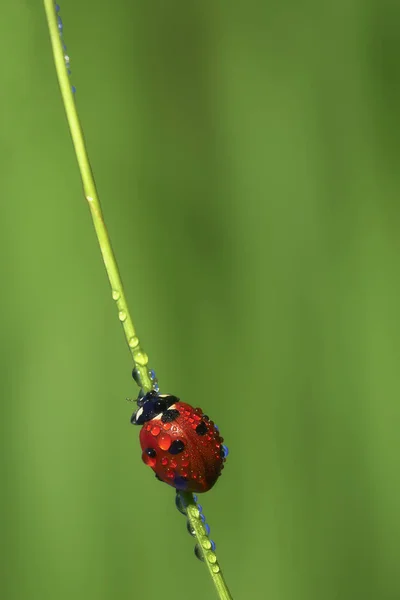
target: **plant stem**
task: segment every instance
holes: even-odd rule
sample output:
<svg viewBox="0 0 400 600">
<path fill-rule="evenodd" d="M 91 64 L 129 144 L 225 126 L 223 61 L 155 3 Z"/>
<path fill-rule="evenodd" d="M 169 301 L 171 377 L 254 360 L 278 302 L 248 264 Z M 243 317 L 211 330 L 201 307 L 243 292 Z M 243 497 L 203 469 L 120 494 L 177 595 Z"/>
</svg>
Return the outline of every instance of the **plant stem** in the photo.
<svg viewBox="0 0 400 600">
<path fill-rule="evenodd" d="M 88 203 L 104 263 L 112 291 L 112 296 L 117 305 L 119 318 L 122 324 L 127 342 L 133 359 L 134 365 L 138 373 L 138 379 L 144 392 L 150 391 L 153 386 L 149 377 L 147 365 L 148 357 L 142 349 L 133 324 L 128 307 L 118 267 L 104 220 L 89 160 L 69 78 L 66 67 L 62 45 L 59 32 L 55 7 L 53 0 L 44 0 L 45 9 L 47 18 L 57 75 L 71 135 L 81 175 L 85 197 Z"/>
<path fill-rule="evenodd" d="M 192 494 L 181 492 L 181 495 L 185 502 L 188 519 L 197 539 L 198 546 L 200 547 L 203 558 L 207 566 L 220 600 L 232 600 L 232 597 L 225 581 L 215 553 L 211 549 L 211 543 L 205 531 L 202 521 L 200 519 L 200 514 Z"/>
<path fill-rule="evenodd" d="M 112 291 L 112 296 L 118 308 L 118 313 L 137 373 L 140 386 L 144 392 L 150 391 L 153 387 L 147 368 L 148 358 L 146 353 L 142 349 L 133 324 L 128 307 L 118 267 L 104 220 L 88 156 L 67 70 L 58 25 L 55 4 L 53 0 L 43 0 L 48 23 L 55 65 L 67 119 L 78 163 L 83 185 L 84 194 L 89 206 L 97 238 Z M 196 538 L 208 568 L 220 600 L 231 600 L 232 598 L 225 582 L 215 554 L 210 550 L 211 544 L 200 518 L 200 514 L 192 494 L 186 492 L 183 496 L 185 501 L 188 519 L 195 533 Z"/>
</svg>

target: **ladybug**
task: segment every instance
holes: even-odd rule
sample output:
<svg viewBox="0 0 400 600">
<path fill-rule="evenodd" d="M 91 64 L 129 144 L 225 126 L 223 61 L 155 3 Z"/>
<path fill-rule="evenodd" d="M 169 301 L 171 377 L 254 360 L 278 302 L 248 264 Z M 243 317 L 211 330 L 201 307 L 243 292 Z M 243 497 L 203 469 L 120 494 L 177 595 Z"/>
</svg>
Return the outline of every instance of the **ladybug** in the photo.
<svg viewBox="0 0 400 600">
<path fill-rule="evenodd" d="M 212 488 L 221 474 L 228 451 L 216 426 L 202 410 L 180 401 L 175 395 L 162 395 L 153 390 L 144 395 L 137 399 L 138 409 L 132 414 L 131 423 L 142 426 L 140 433 L 140 443 L 142 450 L 142 459 L 144 463 L 152 468 L 158 479 L 179 490 L 195 493 L 206 492 Z"/>
</svg>

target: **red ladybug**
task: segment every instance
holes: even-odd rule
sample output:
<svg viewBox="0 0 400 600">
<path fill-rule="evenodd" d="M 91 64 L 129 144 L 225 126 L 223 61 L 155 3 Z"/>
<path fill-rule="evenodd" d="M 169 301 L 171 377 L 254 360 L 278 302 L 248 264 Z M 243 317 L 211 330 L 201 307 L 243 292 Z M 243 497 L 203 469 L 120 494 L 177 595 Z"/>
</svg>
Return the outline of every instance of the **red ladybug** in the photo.
<svg viewBox="0 0 400 600">
<path fill-rule="evenodd" d="M 154 390 L 140 397 L 137 401 L 139 407 L 132 416 L 131 423 L 142 426 L 140 433 L 140 440 L 143 462 L 152 468 L 158 479 L 174 487 L 179 490 L 198 493 L 205 492 L 211 489 L 221 474 L 228 451 L 221 438 L 218 429 L 210 419 L 204 414 L 200 408 L 194 408 L 188 404 L 181 402 L 176 396 L 168 395 L 160 395 Z"/>
</svg>

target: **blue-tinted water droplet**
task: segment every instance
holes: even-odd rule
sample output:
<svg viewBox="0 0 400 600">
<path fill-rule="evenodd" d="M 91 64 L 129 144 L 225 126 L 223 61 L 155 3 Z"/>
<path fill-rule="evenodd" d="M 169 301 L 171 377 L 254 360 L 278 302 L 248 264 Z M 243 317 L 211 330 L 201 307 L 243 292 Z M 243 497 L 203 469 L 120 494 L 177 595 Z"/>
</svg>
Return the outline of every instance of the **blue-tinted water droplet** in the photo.
<svg viewBox="0 0 400 600">
<path fill-rule="evenodd" d="M 195 555 L 200 561 L 204 562 L 204 557 L 203 552 L 199 544 L 196 544 L 194 550 Z"/>
<path fill-rule="evenodd" d="M 181 514 L 186 515 L 187 513 L 185 505 L 183 500 L 180 494 L 177 492 L 175 500 L 176 507 Z"/>
<path fill-rule="evenodd" d="M 216 431 L 219 431 L 219 427 L 218 426 L 214 424 L 214 429 L 215 427 Z"/>
<path fill-rule="evenodd" d="M 67 71 L 68 75 L 71 75 L 70 64 L 70 58 L 67 52 L 67 47 L 64 41 L 63 36 L 63 22 L 61 17 L 59 13 L 61 7 L 57 4 L 55 4 L 55 9 L 57 22 L 57 26 L 59 33 L 62 47 L 64 55 L 65 64 Z M 72 93 L 75 94 L 76 92 L 76 86 L 71 86 Z"/>
<path fill-rule="evenodd" d="M 198 497 L 196 494 L 193 494 L 193 498 L 196 503 L 197 503 Z"/>
<path fill-rule="evenodd" d="M 187 477 L 183 476 L 175 476 L 174 481 L 174 486 L 179 490 L 184 490 L 187 488 L 188 482 Z"/>
<path fill-rule="evenodd" d="M 202 505 L 198 504 L 197 503 L 197 507 L 200 513 L 202 513 L 203 509 Z"/>
<path fill-rule="evenodd" d="M 195 537 L 196 533 L 195 532 L 194 526 L 193 528 L 188 518 L 187 523 L 187 528 L 188 532 L 191 536 Z"/>
<path fill-rule="evenodd" d="M 210 532 L 210 525 L 209 527 L 208 523 L 204 523 L 205 531 L 206 531 L 206 535 L 209 536 Z"/>
<path fill-rule="evenodd" d="M 160 391 L 160 387 L 159 387 L 158 383 L 155 383 L 153 387 L 154 387 L 154 390 L 158 393 Z"/>
<path fill-rule="evenodd" d="M 211 550 L 214 552 L 216 548 L 216 545 L 214 541 L 213 540 L 209 540 L 211 541 Z"/>
<path fill-rule="evenodd" d="M 156 374 L 154 370 L 155 369 L 151 369 L 150 371 L 149 369 L 149 376 L 152 381 L 156 380 L 157 378 L 156 379 Z"/>
<path fill-rule="evenodd" d="M 200 518 L 203 523 L 207 522 L 206 521 L 206 519 L 204 515 L 205 514 L 200 514 Z"/>
<path fill-rule="evenodd" d="M 221 456 L 223 452 L 223 457 L 225 457 L 226 458 L 229 454 L 229 450 L 227 446 L 226 445 L 222 445 L 221 450 Z"/>
</svg>

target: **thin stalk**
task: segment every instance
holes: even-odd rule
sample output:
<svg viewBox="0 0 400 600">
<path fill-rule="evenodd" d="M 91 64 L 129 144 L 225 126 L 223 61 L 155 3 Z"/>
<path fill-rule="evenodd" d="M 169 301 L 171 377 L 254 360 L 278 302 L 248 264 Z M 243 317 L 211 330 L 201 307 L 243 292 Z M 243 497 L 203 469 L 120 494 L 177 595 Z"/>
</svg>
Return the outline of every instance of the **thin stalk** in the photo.
<svg viewBox="0 0 400 600">
<path fill-rule="evenodd" d="M 88 203 L 101 252 L 112 291 L 112 296 L 117 305 L 119 319 L 122 324 L 124 332 L 133 360 L 134 366 L 138 373 L 138 379 L 144 392 L 150 391 L 153 386 L 149 376 L 147 367 L 148 359 L 140 344 L 128 307 L 123 286 L 118 267 L 104 220 L 100 203 L 85 143 L 82 129 L 79 119 L 68 73 L 66 68 L 64 55 L 58 26 L 54 0 L 44 0 L 44 4 L 48 23 L 55 65 L 64 106 L 82 180 L 84 195 Z"/>
<path fill-rule="evenodd" d="M 233 600 L 226 583 L 215 553 L 212 549 L 210 539 L 206 534 L 205 529 L 200 517 L 200 513 L 192 494 L 180 492 L 186 506 L 186 511 L 188 520 L 197 540 L 198 548 L 207 567 L 219 597 L 222 600 Z"/>
<path fill-rule="evenodd" d="M 129 311 L 121 278 L 104 219 L 85 143 L 82 129 L 79 119 L 67 69 L 57 21 L 56 6 L 53 0 L 44 0 L 44 4 L 49 30 L 56 70 L 67 119 L 79 167 L 85 196 L 89 206 L 97 238 L 112 291 L 112 296 L 117 306 L 119 319 L 122 324 L 126 340 L 133 359 L 134 366 L 138 374 L 138 383 L 145 393 L 153 388 L 147 368 L 148 358 L 141 346 Z M 199 510 L 192 494 L 183 494 L 188 519 L 193 530 L 201 553 L 207 566 L 220 600 L 231 600 L 232 598 L 225 582 L 215 554 L 211 549 L 211 544 L 201 520 Z"/>
</svg>

